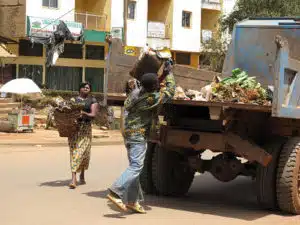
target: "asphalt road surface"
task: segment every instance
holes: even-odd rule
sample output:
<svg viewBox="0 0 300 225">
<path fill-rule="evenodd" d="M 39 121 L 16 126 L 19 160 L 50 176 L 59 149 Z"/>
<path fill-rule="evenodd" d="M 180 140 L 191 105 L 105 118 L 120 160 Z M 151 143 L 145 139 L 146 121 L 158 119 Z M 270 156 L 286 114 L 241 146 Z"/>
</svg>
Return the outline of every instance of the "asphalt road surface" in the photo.
<svg viewBox="0 0 300 225">
<path fill-rule="evenodd" d="M 0 145 L 0 225 L 71 225 L 136 224 L 170 224 L 174 225 L 213 224 L 231 225 L 242 224 L 300 225 L 300 216 L 284 216 L 277 213 L 260 210 L 257 204 L 252 180 L 245 178 L 240 178 L 232 182 L 225 184 L 217 181 L 208 174 L 196 176 L 192 187 L 186 198 L 167 198 L 147 196 L 145 203 L 147 211 L 147 215 L 125 214 L 118 212 L 116 208 L 109 203 L 105 197 L 107 188 L 117 178 L 127 165 L 126 151 L 122 145 L 94 146 L 92 150 L 92 156 L 90 168 L 87 173 L 87 185 L 79 187 L 75 190 L 69 190 L 67 186 L 70 180 L 69 161 L 69 154 L 67 146 L 54 146 L 50 147 L 40 146 L 10 146 Z"/>
</svg>

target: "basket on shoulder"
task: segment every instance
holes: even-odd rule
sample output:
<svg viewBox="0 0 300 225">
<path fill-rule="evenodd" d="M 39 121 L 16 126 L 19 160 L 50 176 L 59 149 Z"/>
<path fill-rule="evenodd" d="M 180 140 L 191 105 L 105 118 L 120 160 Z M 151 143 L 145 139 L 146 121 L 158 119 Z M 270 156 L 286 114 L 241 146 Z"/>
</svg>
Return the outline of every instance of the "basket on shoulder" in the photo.
<svg viewBox="0 0 300 225">
<path fill-rule="evenodd" d="M 61 102 L 55 107 L 54 114 L 54 118 L 60 137 L 70 137 L 77 133 L 80 127 L 78 120 L 81 116 L 81 112 L 83 108 L 83 106 L 79 104 L 77 104 L 71 101 L 63 101 L 65 102 Z"/>
</svg>

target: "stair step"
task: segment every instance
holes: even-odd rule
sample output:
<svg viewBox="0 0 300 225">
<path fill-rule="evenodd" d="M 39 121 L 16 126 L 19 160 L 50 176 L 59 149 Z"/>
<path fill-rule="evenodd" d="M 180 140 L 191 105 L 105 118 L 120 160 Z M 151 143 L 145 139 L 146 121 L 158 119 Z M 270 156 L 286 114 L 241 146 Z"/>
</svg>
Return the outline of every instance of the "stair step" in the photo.
<svg viewBox="0 0 300 225">
<path fill-rule="evenodd" d="M 3 113 L 1 114 L 12 112 L 12 108 L 0 108 L 0 113 Z"/>
<path fill-rule="evenodd" d="M 20 104 L 18 103 L 4 103 L 0 102 L 0 110 L 3 108 L 15 108 L 20 106 Z"/>
<path fill-rule="evenodd" d="M 0 103 L 13 103 L 13 102 L 12 98 L 0 98 Z"/>
</svg>

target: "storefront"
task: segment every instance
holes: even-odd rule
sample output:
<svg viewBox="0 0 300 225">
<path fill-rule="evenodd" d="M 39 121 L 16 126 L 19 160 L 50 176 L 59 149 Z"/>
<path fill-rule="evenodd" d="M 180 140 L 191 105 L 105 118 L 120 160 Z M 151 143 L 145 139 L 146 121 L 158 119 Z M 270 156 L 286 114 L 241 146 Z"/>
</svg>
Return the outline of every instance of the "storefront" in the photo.
<svg viewBox="0 0 300 225">
<path fill-rule="evenodd" d="M 107 49 L 105 42 L 106 33 L 101 31 L 87 30 L 82 31 L 82 24 L 74 22 L 66 22 L 64 21 L 74 37 L 84 36 L 84 44 L 78 41 L 72 42 L 66 41 L 64 47 L 64 51 L 60 56 L 54 66 L 49 68 L 45 66 L 46 58 L 46 48 L 41 44 L 36 43 L 32 44 L 29 40 L 31 36 L 40 37 L 48 37 L 56 28 L 59 22 L 50 19 L 31 17 L 27 17 L 27 37 L 21 38 L 18 40 L 18 44 L 7 46 L 17 57 L 16 59 L 5 59 L 5 67 L 11 74 L 11 78 L 27 77 L 32 79 L 40 86 L 45 86 L 46 88 L 58 90 L 70 90 L 77 91 L 79 84 L 83 81 L 87 81 L 91 82 L 93 91 L 102 93 L 103 89 L 104 78 L 105 56 Z"/>
</svg>

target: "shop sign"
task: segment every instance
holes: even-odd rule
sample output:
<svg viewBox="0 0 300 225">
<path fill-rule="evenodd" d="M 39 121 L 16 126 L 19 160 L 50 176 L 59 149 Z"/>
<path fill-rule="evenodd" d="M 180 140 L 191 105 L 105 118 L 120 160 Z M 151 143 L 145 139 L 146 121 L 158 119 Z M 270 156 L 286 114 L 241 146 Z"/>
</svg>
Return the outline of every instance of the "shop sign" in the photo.
<svg viewBox="0 0 300 225">
<path fill-rule="evenodd" d="M 35 17 L 28 17 L 27 24 L 27 35 L 29 36 L 44 37 L 50 37 L 53 32 L 56 31 L 56 28 L 59 24 L 59 20 L 43 18 Z M 81 36 L 83 27 L 81 23 L 66 21 L 64 21 L 70 31 L 75 38 L 77 38 Z"/>
<path fill-rule="evenodd" d="M 132 56 L 136 56 L 137 54 L 137 48 L 135 47 L 129 46 L 125 46 L 124 50 L 124 54 Z"/>
<path fill-rule="evenodd" d="M 123 40 L 123 28 L 121 27 L 113 27 L 111 30 L 111 34 L 113 38 L 117 38 Z"/>
</svg>

